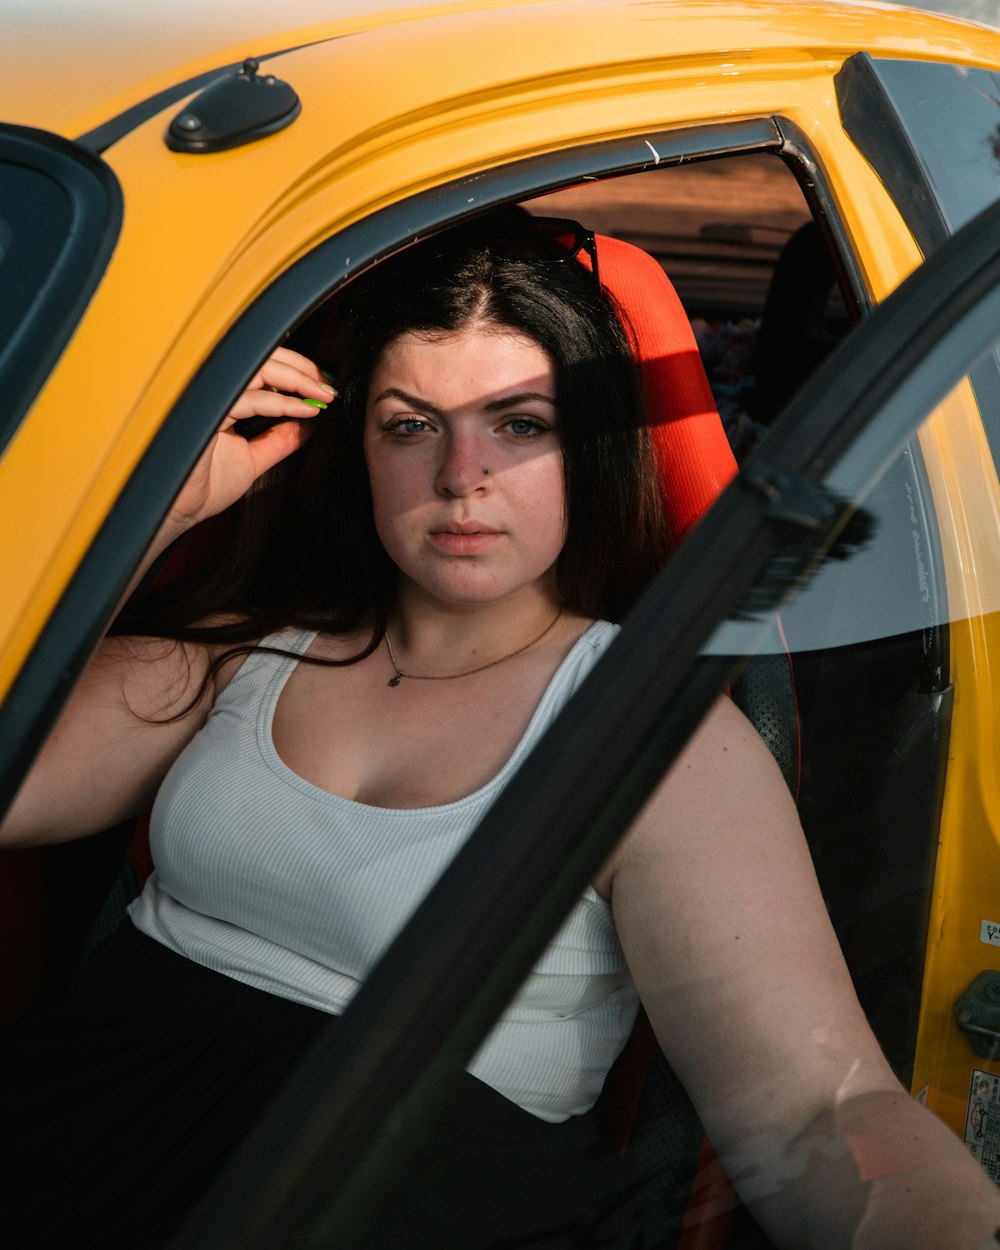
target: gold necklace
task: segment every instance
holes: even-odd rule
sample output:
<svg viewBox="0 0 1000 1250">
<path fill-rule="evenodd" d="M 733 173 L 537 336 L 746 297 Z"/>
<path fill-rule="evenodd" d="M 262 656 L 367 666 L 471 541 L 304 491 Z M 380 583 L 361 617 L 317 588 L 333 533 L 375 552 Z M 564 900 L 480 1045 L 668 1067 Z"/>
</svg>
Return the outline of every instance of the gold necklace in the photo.
<svg viewBox="0 0 1000 1250">
<path fill-rule="evenodd" d="M 562 615 L 562 608 L 540 634 L 516 650 L 493 661 L 459 673 L 444 675 L 420 675 L 406 672 L 398 666 L 387 631 L 383 636 L 395 674 L 386 684 L 391 687 L 397 687 L 404 677 L 413 680 L 425 680 L 440 681 L 456 679 L 484 671 L 519 656 L 537 644 L 551 631 Z"/>
</svg>

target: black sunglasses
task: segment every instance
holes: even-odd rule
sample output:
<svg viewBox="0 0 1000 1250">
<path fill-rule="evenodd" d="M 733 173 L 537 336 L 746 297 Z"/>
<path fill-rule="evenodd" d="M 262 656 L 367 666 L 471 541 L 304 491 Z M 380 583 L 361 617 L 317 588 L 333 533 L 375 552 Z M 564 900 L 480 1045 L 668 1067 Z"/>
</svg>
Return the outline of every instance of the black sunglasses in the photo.
<svg viewBox="0 0 1000 1250">
<path fill-rule="evenodd" d="M 562 263 L 576 259 L 581 251 L 585 251 L 591 261 L 591 271 L 595 282 L 600 290 L 597 251 L 594 234 L 580 223 L 570 219 L 550 217 L 526 217 L 501 228 L 491 242 L 499 254 L 511 259 L 537 260 L 548 263 Z"/>
</svg>

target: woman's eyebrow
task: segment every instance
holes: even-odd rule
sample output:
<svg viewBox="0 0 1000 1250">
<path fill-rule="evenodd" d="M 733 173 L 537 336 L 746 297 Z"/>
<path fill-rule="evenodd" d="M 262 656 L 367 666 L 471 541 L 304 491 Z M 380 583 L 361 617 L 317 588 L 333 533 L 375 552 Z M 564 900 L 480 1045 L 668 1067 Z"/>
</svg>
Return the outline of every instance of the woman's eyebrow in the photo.
<svg viewBox="0 0 1000 1250">
<path fill-rule="evenodd" d="M 376 404 L 386 399 L 395 398 L 416 409 L 438 417 L 443 416 L 443 410 L 428 400 L 411 395 L 396 387 L 391 387 L 384 390 L 372 399 L 372 405 Z"/>
<path fill-rule="evenodd" d="M 483 410 L 490 413 L 504 410 L 530 401 L 542 401 L 554 407 L 557 405 L 553 395 L 537 392 L 527 391 L 490 401 L 483 406 Z"/>
<path fill-rule="evenodd" d="M 430 401 L 410 394 L 396 387 L 388 387 L 371 400 L 373 405 L 388 399 L 397 399 L 417 410 L 439 417 L 443 416 L 445 411 Z M 503 411 L 527 402 L 541 401 L 555 407 L 556 403 L 554 397 L 549 394 L 531 391 L 526 391 L 489 401 L 481 409 L 488 413 Z"/>
</svg>

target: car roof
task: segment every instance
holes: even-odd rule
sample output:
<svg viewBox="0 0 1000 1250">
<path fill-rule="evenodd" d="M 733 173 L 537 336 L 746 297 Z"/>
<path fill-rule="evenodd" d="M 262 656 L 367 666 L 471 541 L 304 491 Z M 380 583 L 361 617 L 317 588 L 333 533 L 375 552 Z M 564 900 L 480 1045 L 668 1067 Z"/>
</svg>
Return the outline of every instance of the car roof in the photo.
<svg viewBox="0 0 1000 1250">
<path fill-rule="evenodd" d="M 428 73 L 447 75 L 447 63 L 458 55 L 481 59 L 485 73 L 501 39 L 522 48 L 528 29 L 559 45 L 553 31 L 565 33 L 570 44 L 602 49 L 601 29 L 627 27 L 635 31 L 635 55 L 639 55 L 654 25 L 670 22 L 669 49 L 679 55 L 710 49 L 817 48 L 835 58 L 863 48 L 879 54 L 977 62 L 977 28 L 972 24 L 887 4 L 816 0 L 449 0 L 444 3 L 416 4 L 411 0 L 284 0 L 280 5 L 242 0 L 157 0 L 144 4 L 118 0 L 5 0 L 0 58 L 0 118 L 75 138 L 162 91 L 250 56 L 261 57 L 308 44 L 359 36 L 407 23 L 442 24 L 441 66 L 428 66 Z M 358 56 L 370 55 L 373 86 L 378 86 L 377 40 L 358 39 Z M 983 59 L 992 40 L 984 29 Z"/>
<path fill-rule="evenodd" d="M 99 124 L 115 113 L 181 81 L 250 56 L 265 56 L 295 47 L 402 23 L 432 19 L 439 14 L 497 8 L 496 0 L 447 0 L 443 3 L 414 4 L 412 0 L 283 0 L 281 4 L 226 0 L 153 0 L 141 4 L 122 0 L 5 0 L 0 47 L 0 100 L 17 102 L 17 116 L 4 108 L 3 119 L 65 133 Z M 503 0 L 502 8 L 515 9 L 533 0 Z"/>
</svg>

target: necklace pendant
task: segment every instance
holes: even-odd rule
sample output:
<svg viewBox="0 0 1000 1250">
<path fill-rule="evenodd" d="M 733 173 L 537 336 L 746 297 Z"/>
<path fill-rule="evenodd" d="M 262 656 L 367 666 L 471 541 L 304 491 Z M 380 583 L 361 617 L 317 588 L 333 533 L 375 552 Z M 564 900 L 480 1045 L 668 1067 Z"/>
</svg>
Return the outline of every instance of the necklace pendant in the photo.
<svg viewBox="0 0 1000 1250">
<path fill-rule="evenodd" d="M 387 685 L 394 688 L 398 686 L 402 679 L 402 674 L 398 673 L 396 675 L 388 680 Z"/>
</svg>

